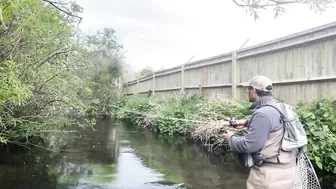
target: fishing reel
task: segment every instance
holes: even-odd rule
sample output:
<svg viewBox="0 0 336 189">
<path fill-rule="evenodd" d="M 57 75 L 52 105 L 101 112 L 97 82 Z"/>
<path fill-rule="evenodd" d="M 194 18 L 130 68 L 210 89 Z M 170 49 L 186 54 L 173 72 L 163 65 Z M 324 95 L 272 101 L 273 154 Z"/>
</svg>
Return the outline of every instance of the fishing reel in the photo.
<svg viewBox="0 0 336 189">
<path fill-rule="evenodd" d="M 229 119 L 229 126 L 236 128 L 238 125 L 238 124 L 235 118 L 234 117 L 231 117 L 230 121 Z"/>
</svg>

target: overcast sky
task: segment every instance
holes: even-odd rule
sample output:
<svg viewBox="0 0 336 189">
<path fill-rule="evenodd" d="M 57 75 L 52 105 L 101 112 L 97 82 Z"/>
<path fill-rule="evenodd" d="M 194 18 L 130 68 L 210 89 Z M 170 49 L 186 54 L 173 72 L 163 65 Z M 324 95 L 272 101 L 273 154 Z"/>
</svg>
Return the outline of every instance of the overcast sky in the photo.
<svg viewBox="0 0 336 189">
<path fill-rule="evenodd" d="M 90 32 L 107 27 L 115 28 L 119 43 L 123 45 L 125 50 L 126 61 L 136 69 L 140 69 L 146 66 L 150 66 L 156 70 L 162 67 L 167 68 L 182 64 L 186 62 L 193 56 L 195 56 L 193 60 L 196 60 L 228 52 L 238 48 L 243 44 L 246 39 L 250 39 L 245 47 L 281 37 L 332 22 L 336 20 L 336 8 L 330 9 L 321 15 L 311 11 L 308 6 L 289 6 L 286 14 L 274 20 L 274 13 L 270 10 L 260 13 L 260 19 L 255 22 L 252 16 L 246 13 L 244 9 L 237 6 L 230 0 L 213 0 L 209 1 L 193 0 L 77 0 L 76 2 L 84 7 L 83 21 L 80 26 L 85 32 Z"/>
</svg>

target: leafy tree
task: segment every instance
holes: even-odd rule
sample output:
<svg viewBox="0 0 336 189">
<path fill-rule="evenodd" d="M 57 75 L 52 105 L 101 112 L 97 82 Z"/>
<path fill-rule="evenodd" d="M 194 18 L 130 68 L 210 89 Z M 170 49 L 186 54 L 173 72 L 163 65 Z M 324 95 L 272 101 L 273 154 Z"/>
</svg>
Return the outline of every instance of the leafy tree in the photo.
<svg viewBox="0 0 336 189">
<path fill-rule="evenodd" d="M 70 3 L 67 9 L 58 5 L 67 5 L 61 2 L 56 3 L 45 0 L 23 0 L 19 1 L 3 0 L 0 4 L 0 75 L 5 77 L 0 77 L 0 143 L 23 141 L 30 143 L 30 137 L 46 137 L 47 132 L 62 131 L 64 126 L 76 124 L 80 126 L 91 125 L 95 123 L 95 116 L 104 112 L 110 100 L 117 95 L 123 72 L 121 46 L 117 44 L 114 30 L 106 29 L 90 36 L 83 34 L 77 27 L 79 17 L 75 15 L 84 10 L 75 3 Z M 94 115 L 87 119 L 88 113 Z"/>
<path fill-rule="evenodd" d="M 123 47 L 116 42 L 115 31 L 110 28 L 106 28 L 101 31 L 99 31 L 95 34 L 86 36 L 86 49 L 89 53 L 88 52 L 89 56 L 86 61 L 86 66 L 92 69 L 88 69 L 81 73 L 86 79 L 91 81 L 89 85 L 90 90 L 95 92 L 85 98 L 90 98 L 95 107 L 89 111 L 92 114 L 105 116 L 109 114 L 110 110 L 108 106 L 111 100 L 115 100 L 119 97 L 119 93 L 121 89 L 121 85 L 123 81 L 124 66 L 123 57 L 121 53 L 122 48 Z"/>
<path fill-rule="evenodd" d="M 154 72 L 152 68 L 147 67 L 140 70 L 140 71 L 135 73 L 135 74 L 137 78 L 141 78 L 149 76 L 151 76 L 153 73 Z"/>
<path fill-rule="evenodd" d="M 285 13 L 286 9 L 285 6 L 292 4 L 299 4 L 306 5 L 310 6 L 310 9 L 315 11 L 318 12 L 322 12 L 326 10 L 328 7 L 329 9 L 331 5 L 336 3 L 336 0 L 233 0 L 234 3 L 240 7 L 242 7 L 246 9 L 246 11 L 253 15 L 255 20 L 259 19 L 258 11 L 261 10 L 265 10 L 269 8 L 273 8 L 273 10 L 275 13 L 275 18 L 284 13 Z"/>
<path fill-rule="evenodd" d="M 144 68 L 146 69 L 141 70 L 140 75 L 141 73 L 141 77 L 145 77 L 149 76 L 153 74 L 153 70 L 148 68 Z"/>
</svg>

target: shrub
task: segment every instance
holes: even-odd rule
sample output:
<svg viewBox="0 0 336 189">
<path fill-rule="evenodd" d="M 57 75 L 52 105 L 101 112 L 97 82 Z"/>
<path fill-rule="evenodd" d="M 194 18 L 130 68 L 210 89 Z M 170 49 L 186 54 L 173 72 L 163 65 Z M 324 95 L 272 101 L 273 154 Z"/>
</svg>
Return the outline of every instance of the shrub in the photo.
<svg viewBox="0 0 336 189">
<path fill-rule="evenodd" d="M 190 124 L 194 114 L 199 111 L 203 104 L 205 100 L 201 97 L 196 95 L 190 96 L 183 95 L 182 97 L 178 97 L 172 98 L 167 101 L 162 108 L 162 112 L 152 111 L 152 114 L 158 115 L 154 119 L 153 125 L 155 130 L 161 133 L 166 133 L 171 135 L 176 134 L 184 134 L 188 132 L 187 125 Z"/>
<path fill-rule="evenodd" d="M 307 149 L 310 159 L 321 169 L 331 172 L 336 173 L 336 134 L 335 130 L 336 116 L 335 114 L 336 100 L 332 99 L 327 99 L 323 98 L 315 101 L 312 103 L 299 103 L 297 106 L 297 111 L 304 126 L 307 134 L 308 140 L 308 145 Z"/>
</svg>

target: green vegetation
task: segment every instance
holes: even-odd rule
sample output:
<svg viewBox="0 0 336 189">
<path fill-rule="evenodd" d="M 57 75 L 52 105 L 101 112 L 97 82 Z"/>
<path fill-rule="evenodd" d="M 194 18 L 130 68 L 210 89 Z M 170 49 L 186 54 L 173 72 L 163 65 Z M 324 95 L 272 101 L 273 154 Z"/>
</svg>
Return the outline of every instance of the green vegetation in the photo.
<svg viewBox="0 0 336 189">
<path fill-rule="evenodd" d="M 330 172 L 336 173 L 336 126 L 335 128 L 336 120 L 336 99 L 319 99 L 310 104 L 298 103 L 297 110 L 301 120 L 305 127 L 308 137 L 308 152 L 312 160 L 320 169 L 324 169 Z"/>
<path fill-rule="evenodd" d="M 161 134 L 176 135 L 185 135 L 201 141 L 205 144 L 211 144 L 214 146 L 224 141 L 220 135 L 224 129 L 228 129 L 227 117 L 234 117 L 241 120 L 252 113 L 248 111 L 249 102 L 243 101 L 239 102 L 223 99 L 206 100 L 200 96 L 176 96 L 170 98 L 156 95 L 149 97 L 138 95 L 123 98 L 116 104 L 112 104 L 113 111 L 111 113 L 114 118 L 131 122 L 131 123 L 140 127 L 148 128 Z M 308 152 L 310 159 L 321 169 L 329 172 L 336 173 L 336 130 L 334 126 L 336 122 L 336 99 L 320 99 L 311 103 L 299 103 L 296 108 L 301 120 L 305 127 L 309 139 Z M 237 133 L 241 130 L 235 130 Z"/>
<path fill-rule="evenodd" d="M 227 100 L 221 100 L 207 101 L 201 96 L 194 95 L 192 96 L 178 96 L 170 98 L 156 95 L 156 96 L 147 97 L 139 95 L 139 96 L 124 97 L 116 104 L 112 104 L 110 108 L 115 108 L 112 112 L 112 117 L 122 120 L 126 120 L 138 126 L 145 127 L 158 132 L 171 135 L 178 134 L 178 135 L 193 134 L 196 130 L 198 128 L 215 126 L 228 125 L 228 121 L 223 119 L 230 117 L 244 118 L 247 113 L 246 107 L 248 103 L 244 102 L 238 102 Z M 211 136 L 204 137 L 198 136 L 201 139 L 211 139 Z"/>
<path fill-rule="evenodd" d="M 15 142 L 13 143 L 24 142 L 24 145 L 31 143 L 32 138 L 45 138 L 47 133 L 54 132 L 70 125 L 91 125 L 95 123 L 95 117 L 105 115 L 110 111 L 107 106 L 112 99 L 117 99 L 123 72 L 123 68 L 120 45 L 116 42 L 114 30 L 108 28 L 91 35 L 85 35 L 77 28 L 78 22 L 77 14 L 83 9 L 72 2 L 68 11 L 71 15 L 60 11 L 48 3 L 38 0 L 23 0 L 19 1 L 3 0 L 0 4 L 0 132 L 0 143 Z"/>
</svg>

